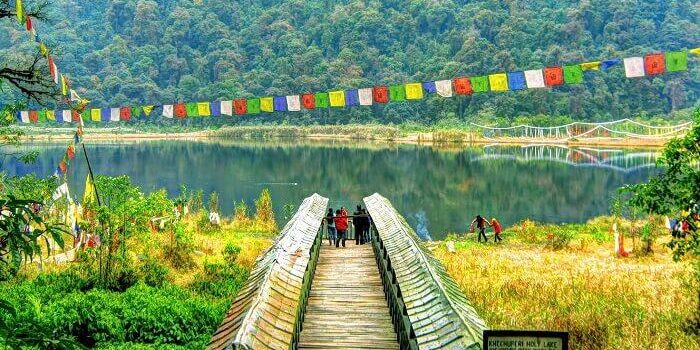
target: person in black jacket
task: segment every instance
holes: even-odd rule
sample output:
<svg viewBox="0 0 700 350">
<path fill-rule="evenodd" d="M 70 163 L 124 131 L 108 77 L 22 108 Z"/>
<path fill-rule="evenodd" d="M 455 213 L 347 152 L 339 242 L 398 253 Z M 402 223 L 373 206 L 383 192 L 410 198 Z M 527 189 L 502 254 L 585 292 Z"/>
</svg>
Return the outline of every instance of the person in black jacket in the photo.
<svg viewBox="0 0 700 350">
<path fill-rule="evenodd" d="M 363 235 L 364 229 L 364 223 L 362 215 L 363 215 L 362 207 L 359 204 L 356 211 L 353 214 L 353 225 L 355 229 L 355 241 L 356 245 L 364 244 L 364 239 Z"/>
</svg>

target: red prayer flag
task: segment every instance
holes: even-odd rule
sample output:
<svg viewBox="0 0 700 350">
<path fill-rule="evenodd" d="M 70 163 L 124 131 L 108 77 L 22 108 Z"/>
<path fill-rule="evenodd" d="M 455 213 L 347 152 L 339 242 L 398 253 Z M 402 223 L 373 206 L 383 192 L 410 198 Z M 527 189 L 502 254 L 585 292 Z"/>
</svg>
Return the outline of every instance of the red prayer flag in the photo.
<svg viewBox="0 0 700 350">
<path fill-rule="evenodd" d="M 184 103 L 179 103 L 174 106 L 174 113 L 176 117 L 181 118 L 186 118 L 187 114 L 187 112 L 186 107 Z"/>
<path fill-rule="evenodd" d="M 72 110 L 71 112 L 71 116 L 72 122 L 79 123 L 80 121 L 80 117 L 81 117 L 79 112 L 75 110 Z"/>
<path fill-rule="evenodd" d="M 245 115 L 247 112 L 247 100 L 245 99 L 237 99 L 235 100 L 234 101 L 234 106 L 235 114 L 238 115 Z"/>
<path fill-rule="evenodd" d="M 31 18 L 28 16 L 26 16 L 26 27 L 27 31 L 31 31 L 33 27 L 32 24 Z"/>
<path fill-rule="evenodd" d="M 469 95 L 473 94 L 473 90 L 470 79 L 467 77 L 460 77 L 454 79 L 453 82 L 455 93 L 459 95 Z"/>
<path fill-rule="evenodd" d="M 29 111 L 29 116 L 30 122 L 35 123 L 39 122 L 38 121 L 38 112 L 36 111 Z"/>
<path fill-rule="evenodd" d="M 66 173 L 67 169 L 67 165 L 65 161 L 63 160 L 61 160 L 59 164 L 59 168 L 62 173 Z"/>
<path fill-rule="evenodd" d="M 53 59 L 49 54 L 48 59 L 48 63 L 51 77 L 55 79 L 56 75 L 55 67 Z"/>
<path fill-rule="evenodd" d="M 544 68 L 544 77 L 546 86 L 551 86 L 562 85 L 564 82 L 563 75 L 563 71 L 562 67 L 558 66 L 548 67 Z"/>
<path fill-rule="evenodd" d="M 302 95 L 302 99 L 303 105 L 305 109 L 314 109 L 315 107 L 315 95 L 311 93 L 307 93 Z"/>
<path fill-rule="evenodd" d="M 386 86 L 377 86 L 373 88 L 373 93 L 374 101 L 378 103 L 388 103 L 389 101 L 388 87 Z"/>
<path fill-rule="evenodd" d="M 129 121 L 131 118 L 131 108 L 129 107 L 124 107 L 120 108 L 120 120 L 123 121 Z"/>
<path fill-rule="evenodd" d="M 663 53 L 657 53 L 655 54 L 650 54 L 645 56 L 644 61 L 645 70 L 647 75 L 656 75 L 661 74 L 665 72 L 665 57 Z"/>
<path fill-rule="evenodd" d="M 75 155 L 75 150 L 73 145 L 69 145 L 71 146 L 68 146 L 66 153 L 67 158 L 70 160 L 74 159 Z"/>
</svg>

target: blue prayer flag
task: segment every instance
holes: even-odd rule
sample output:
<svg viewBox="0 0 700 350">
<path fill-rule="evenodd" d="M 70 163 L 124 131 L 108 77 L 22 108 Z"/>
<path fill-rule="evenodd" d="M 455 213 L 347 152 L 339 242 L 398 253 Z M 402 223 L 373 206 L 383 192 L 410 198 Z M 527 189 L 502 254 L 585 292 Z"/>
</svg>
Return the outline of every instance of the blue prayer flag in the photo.
<svg viewBox="0 0 700 350">
<path fill-rule="evenodd" d="M 602 61 L 601 65 L 601 69 L 604 71 L 605 71 L 616 65 L 620 64 L 622 60 L 618 59 L 608 59 L 610 60 L 606 60 Z"/>
<path fill-rule="evenodd" d="M 215 116 L 216 117 L 221 116 L 221 102 L 210 102 L 210 108 L 211 116 Z"/>
<path fill-rule="evenodd" d="M 358 90 L 354 89 L 352 90 L 346 90 L 345 93 L 345 105 L 348 106 L 355 106 L 359 105 L 359 97 Z"/>
<path fill-rule="evenodd" d="M 101 110 L 101 121 L 104 122 L 110 122 L 111 120 L 111 108 L 104 108 L 102 109 Z"/>
<path fill-rule="evenodd" d="M 509 72 L 508 75 L 508 85 L 511 91 L 512 90 L 519 90 L 526 89 L 527 87 L 526 81 L 525 77 L 524 72 L 518 71 L 520 72 Z"/>
<path fill-rule="evenodd" d="M 287 111 L 286 97 L 284 96 L 274 96 L 273 101 L 274 111 Z"/>
<path fill-rule="evenodd" d="M 436 85 L 434 81 L 426 81 L 428 82 L 423 82 L 422 84 L 424 92 L 429 93 L 437 93 Z"/>
</svg>

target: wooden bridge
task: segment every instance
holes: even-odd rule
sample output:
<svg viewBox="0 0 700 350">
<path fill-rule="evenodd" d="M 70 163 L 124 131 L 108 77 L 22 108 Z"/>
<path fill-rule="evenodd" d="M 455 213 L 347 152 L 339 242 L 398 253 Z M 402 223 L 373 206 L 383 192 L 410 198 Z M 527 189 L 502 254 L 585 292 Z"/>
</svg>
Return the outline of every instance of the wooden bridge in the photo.
<svg viewBox="0 0 700 350">
<path fill-rule="evenodd" d="M 420 239 L 387 199 L 378 194 L 365 198 L 364 202 L 372 219 L 371 243 L 358 246 L 348 239 L 346 248 L 333 248 L 325 241 L 323 219 L 329 200 L 315 193 L 304 200 L 296 214 L 287 224 L 271 247 L 260 256 L 222 323 L 207 348 L 211 350 L 251 349 L 482 349 L 482 332 L 487 327 L 441 264 L 425 247 Z"/>
</svg>

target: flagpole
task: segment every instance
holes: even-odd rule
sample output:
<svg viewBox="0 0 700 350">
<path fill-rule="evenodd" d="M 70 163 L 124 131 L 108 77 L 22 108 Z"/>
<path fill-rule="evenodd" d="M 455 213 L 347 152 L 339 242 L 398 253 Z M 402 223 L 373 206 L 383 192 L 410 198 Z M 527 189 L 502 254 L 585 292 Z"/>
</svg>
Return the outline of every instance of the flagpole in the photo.
<svg viewBox="0 0 700 350">
<path fill-rule="evenodd" d="M 91 166 L 91 164 L 88 157 L 84 143 L 82 143 L 82 146 L 86 162 L 88 167 L 89 173 L 98 204 L 98 206 L 101 206 L 101 203 L 98 191 L 96 185 L 95 180 Z"/>
</svg>

